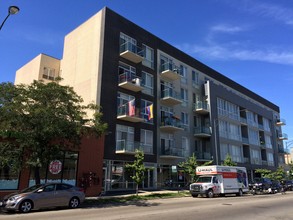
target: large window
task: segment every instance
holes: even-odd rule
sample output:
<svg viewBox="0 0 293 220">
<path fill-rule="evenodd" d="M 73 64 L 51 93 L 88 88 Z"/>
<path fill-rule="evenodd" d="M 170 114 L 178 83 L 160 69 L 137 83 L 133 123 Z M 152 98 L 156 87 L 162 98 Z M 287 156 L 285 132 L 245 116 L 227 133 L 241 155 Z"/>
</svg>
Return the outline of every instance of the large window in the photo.
<svg viewBox="0 0 293 220">
<path fill-rule="evenodd" d="M 125 151 L 134 152 L 134 128 L 132 127 L 116 124 L 116 151 Z"/>
<path fill-rule="evenodd" d="M 241 127 L 238 125 L 230 123 L 226 121 L 219 120 L 219 135 L 222 137 L 229 139 L 241 141 Z"/>
<path fill-rule="evenodd" d="M 256 145 L 260 145 L 259 136 L 259 134 L 257 130 L 254 130 L 249 128 L 248 131 L 249 139 L 249 143 L 252 144 Z"/>
<path fill-rule="evenodd" d="M 143 148 L 144 153 L 147 153 L 152 154 L 153 152 L 153 131 L 149 130 L 141 129 L 140 136 L 140 142 Z"/>
<path fill-rule="evenodd" d="M 154 50 L 151 48 L 143 44 L 142 49 L 143 47 L 144 61 L 143 59 L 142 64 L 150 68 L 154 69 Z"/>
<path fill-rule="evenodd" d="M 273 153 L 269 153 L 268 151 L 267 155 L 268 165 L 270 166 L 274 166 L 274 157 Z"/>
<path fill-rule="evenodd" d="M 268 148 L 272 149 L 271 136 L 267 135 L 265 135 L 265 144 L 266 148 Z"/>
<path fill-rule="evenodd" d="M 218 114 L 223 116 L 228 117 L 235 120 L 239 120 L 240 118 L 240 113 L 239 106 L 236 105 L 232 103 L 227 101 L 220 98 L 217 98 L 217 102 Z"/>
<path fill-rule="evenodd" d="M 221 159 L 224 160 L 225 160 L 228 154 L 231 156 L 232 160 L 232 161 L 240 163 L 244 162 L 242 160 L 243 156 L 242 154 L 242 150 L 241 146 L 239 146 L 228 144 L 221 143 L 220 147 Z"/>
<path fill-rule="evenodd" d="M 78 163 L 78 153 L 76 152 L 65 152 L 62 158 L 56 158 L 56 160 L 52 161 L 45 167 L 41 167 L 40 170 L 40 177 L 41 183 L 56 182 L 60 182 L 67 183 L 72 185 L 76 185 L 77 161 Z M 32 168 L 30 175 L 29 187 L 35 184 L 35 178 L 34 173 Z M 61 170 L 56 172 L 56 170 L 50 168 L 55 165 L 52 163 L 58 163 L 58 167 L 59 166 L 63 168 Z"/>
<path fill-rule="evenodd" d="M 124 63 L 120 62 L 119 63 L 118 73 L 119 77 L 119 83 L 132 81 L 133 79 L 137 78 L 136 73 L 136 69 L 133 67 Z"/>
<path fill-rule="evenodd" d="M 246 113 L 247 117 L 247 123 L 252 126 L 257 127 L 258 127 L 258 123 L 257 114 L 256 114 L 252 112 L 247 111 Z"/>
<path fill-rule="evenodd" d="M 188 157 L 189 155 L 190 148 L 189 147 L 189 139 L 186 137 L 182 137 L 182 147 L 184 156 Z"/>
<path fill-rule="evenodd" d="M 0 190 L 13 190 L 18 189 L 19 175 L 18 173 L 12 172 L 11 168 L 9 166 L 5 166 L 2 168 L 0 168 Z"/>
<path fill-rule="evenodd" d="M 263 118 L 263 122 L 264 130 L 270 132 L 271 131 L 270 128 L 270 122 L 267 118 Z"/>
<path fill-rule="evenodd" d="M 136 40 L 130 37 L 123 33 L 120 33 L 120 52 L 125 52 L 123 51 L 129 50 L 135 53 L 137 53 L 137 46 L 136 48 L 137 43 Z"/>
<path fill-rule="evenodd" d="M 261 165 L 262 163 L 261 156 L 261 152 L 259 150 L 251 149 L 251 163 L 254 164 Z"/>
<path fill-rule="evenodd" d="M 142 92 L 149 95 L 153 95 L 154 91 L 153 93 L 154 87 L 154 79 L 153 75 L 150 74 L 143 71 L 142 74 L 142 80 L 141 84 L 144 88 Z"/>
</svg>

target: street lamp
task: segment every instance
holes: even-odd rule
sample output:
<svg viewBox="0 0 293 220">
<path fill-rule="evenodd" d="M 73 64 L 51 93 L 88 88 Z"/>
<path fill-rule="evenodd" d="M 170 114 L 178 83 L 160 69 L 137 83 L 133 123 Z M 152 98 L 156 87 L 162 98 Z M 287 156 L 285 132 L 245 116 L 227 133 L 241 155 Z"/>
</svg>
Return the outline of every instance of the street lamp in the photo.
<svg viewBox="0 0 293 220">
<path fill-rule="evenodd" d="M 18 13 L 20 9 L 18 8 L 20 7 L 14 6 L 10 6 L 8 9 L 8 14 L 2 23 L 0 27 L 0 31 L 1 30 L 4 24 L 10 15 L 13 15 Z"/>
</svg>

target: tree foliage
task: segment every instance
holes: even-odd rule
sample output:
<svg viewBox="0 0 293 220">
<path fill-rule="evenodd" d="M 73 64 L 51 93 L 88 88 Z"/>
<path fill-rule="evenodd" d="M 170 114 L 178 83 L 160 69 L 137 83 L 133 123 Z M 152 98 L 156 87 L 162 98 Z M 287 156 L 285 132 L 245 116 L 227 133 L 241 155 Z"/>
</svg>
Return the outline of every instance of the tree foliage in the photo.
<svg viewBox="0 0 293 220">
<path fill-rule="evenodd" d="M 144 160 L 144 155 L 143 151 L 139 150 L 136 149 L 135 154 L 135 159 L 132 164 L 126 164 L 126 169 L 127 169 L 133 172 L 133 175 L 131 175 L 131 179 L 136 183 L 136 195 L 138 195 L 138 188 L 139 184 L 141 184 L 144 179 L 144 174 L 147 169 L 145 167 L 143 162 Z"/>
<path fill-rule="evenodd" d="M 232 159 L 231 155 L 229 154 L 227 154 L 225 159 L 224 160 L 222 165 L 227 166 L 237 166 L 237 162 L 236 164 Z"/>
<path fill-rule="evenodd" d="M 39 169 L 48 165 L 49 161 L 56 159 L 63 150 L 73 150 L 78 149 L 80 142 L 82 136 L 90 133 L 99 136 L 107 130 L 107 125 L 101 121 L 102 114 L 98 106 L 93 104 L 87 105 L 83 105 L 83 99 L 75 93 L 72 87 L 59 85 L 58 81 L 45 84 L 39 81 L 35 81 L 28 85 L 14 85 L 10 83 L 0 83 L 0 167 L 8 166 L 15 171 L 19 171 L 22 166 L 25 165 L 35 170 L 36 183 L 40 182 L 38 174 Z M 87 112 L 92 112 L 93 116 L 87 116 Z"/>
<path fill-rule="evenodd" d="M 261 174 L 261 177 L 264 178 L 268 178 L 272 180 L 275 180 L 280 181 L 286 179 L 286 173 L 283 167 L 281 166 L 279 166 L 276 171 L 274 171 L 266 169 L 256 169 L 256 171 L 254 172 Z"/>
<path fill-rule="evenodd" d="M 194 153 L 193 153 L 191 157 L 187 158 L 187 160 L 179 163 L 178 166 L 183 169 L 183 172 L 189 175 L 189 178 L 190 182 L 195 182 L 196 180 L 196 169 L 198 165 L 197 159 Z M 203 164 L 204 166 L 213 164 L 212 163 L 212 161 L 208 161 Z"/>
</svg>

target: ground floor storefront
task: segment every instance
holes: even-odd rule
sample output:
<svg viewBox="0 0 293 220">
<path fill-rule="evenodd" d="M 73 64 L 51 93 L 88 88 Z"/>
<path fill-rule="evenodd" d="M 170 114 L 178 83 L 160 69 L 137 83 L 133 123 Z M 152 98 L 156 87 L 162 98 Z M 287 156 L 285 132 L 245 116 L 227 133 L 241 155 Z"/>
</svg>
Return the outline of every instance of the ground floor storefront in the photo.
<svg viewBox="0 0 293 220">
<path fill-rule="evenodd" d="M 102 172 L 103 166 L 104 138 L 88 137 L 83 137 L 81 143 L 80 148 L 76 151 L 64 151 L 62 156 L 50 161 L 48 165 L 40 168 L 39 171 L 41 183 L 58 182 L 66 183 L 84 188 L 87 196 L 95 196 L 100 194 L 102 190 L 102 178 L 103 174 Z M 4 168 L 0 169 L 0 197 L 13 192 L 26 188 L 35 184 L 35 175 L 34 170 L 26 167 L 16 174 L 9 169 L 9 166 Z"/>
</svg>

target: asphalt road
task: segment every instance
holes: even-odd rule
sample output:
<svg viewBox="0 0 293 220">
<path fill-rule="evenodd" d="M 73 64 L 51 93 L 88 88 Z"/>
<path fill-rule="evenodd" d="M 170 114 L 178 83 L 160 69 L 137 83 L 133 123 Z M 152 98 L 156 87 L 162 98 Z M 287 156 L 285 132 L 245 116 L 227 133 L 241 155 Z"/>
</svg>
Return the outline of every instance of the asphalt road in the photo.
<svg viewBox="0 0 293 220">
<path fill-rule="evenodd" d="M 65 209 L 61 210 L 37 211 L 27 214 L 0 214 L 0 219 L 7 220 L 13 219 L 26 220 L 82 220 L 101 220 L 135 220 L 189 220 L 193 219 L 204 220 L 243 220 L 293 220 L 293 209 L 292 205 L 293 199 L 293 192 L 289 192 L 285 195 L 278 194 L 270 195 L 263 195 L 236 197 L 202 198 L 194 198 L 190 197 L 167 199 L 160 199 L 138 202 L 132 204 L 116 205 L 110 205 L 92 208 L 83 208 L 72 210 Z"/>
</svg>

